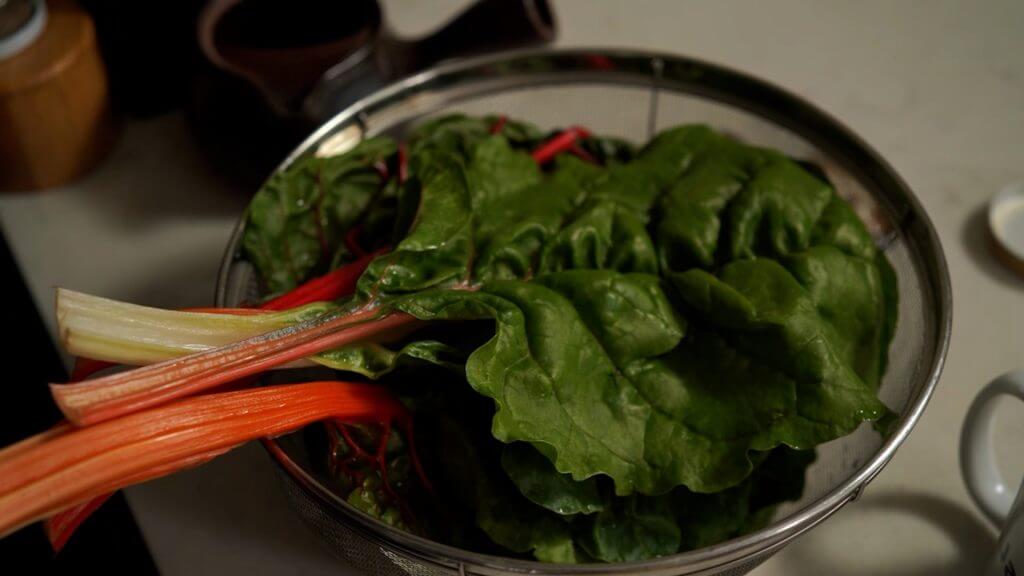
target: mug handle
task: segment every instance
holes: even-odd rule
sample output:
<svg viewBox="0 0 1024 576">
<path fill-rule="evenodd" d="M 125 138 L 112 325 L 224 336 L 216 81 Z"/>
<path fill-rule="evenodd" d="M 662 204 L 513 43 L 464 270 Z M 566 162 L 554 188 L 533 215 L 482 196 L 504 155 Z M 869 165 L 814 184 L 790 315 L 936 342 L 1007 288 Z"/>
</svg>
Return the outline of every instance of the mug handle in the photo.
<svg viewBox="0 0 1024 576">
<path fill-rule="evenodd" d="M 969 492 L 975 503 L 989 519 L 1001 527 L 1009 514 L 1015 498 L 1017 485 L 1008 486 L 1002 477 L 996 462 L 994 446 L 994 414 L 997 398 L 1004 395 L 1013 396 L 1024 401 L 1024 369 L 1004 374 L 986 385 L 974 400 L 967 414 L 962 430 L 960 444 L 960 461 L 962 474 Z"/>
</svg>

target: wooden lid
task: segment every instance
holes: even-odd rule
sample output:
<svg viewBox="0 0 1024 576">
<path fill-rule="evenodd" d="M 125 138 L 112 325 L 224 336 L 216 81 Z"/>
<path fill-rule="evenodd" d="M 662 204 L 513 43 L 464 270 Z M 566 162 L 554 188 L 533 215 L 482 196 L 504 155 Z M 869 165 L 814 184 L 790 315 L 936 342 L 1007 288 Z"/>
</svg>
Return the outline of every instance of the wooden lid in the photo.
<svg viewBox="0 0 1024 576">
<path fill-rule="evenodd" d="M 49 4 L 48 20 L 42 33 L 27 47 L 10 57 L 0 60 L 0 95 L 23 91 L 44 82 L 60 73 L 63 68 L 73 63 L 80 53 L 94 42 L 94 28 L 88 15 L 69 0 L 52 0 Z"/>
<path fill-rule="evenodd" d="M 47 14 L 45 3 L 41 0 L 3 0 L 0 4 L 0 60 L 13 56 L 35 41 L 45 26 Z"/>
<path fill-rule="evenodd" d="M 91 18 L 73 0 L 52 0 L 49 5 L 49 18 L 41 34 L 22 50 L 0 61 L 0 155 L 0 191 L 20 191 L 46 188 L 60 185 L 88 172 L 109 150 L 115 134 L 106 76 Z"/>
<path fill-rule="evenodd" d="M 1006 267 L 1024 277 L 1024 180 L 1009 184 L 990 201 L 988 216 L 991 242 L 994 254 Z"/>
</svg>

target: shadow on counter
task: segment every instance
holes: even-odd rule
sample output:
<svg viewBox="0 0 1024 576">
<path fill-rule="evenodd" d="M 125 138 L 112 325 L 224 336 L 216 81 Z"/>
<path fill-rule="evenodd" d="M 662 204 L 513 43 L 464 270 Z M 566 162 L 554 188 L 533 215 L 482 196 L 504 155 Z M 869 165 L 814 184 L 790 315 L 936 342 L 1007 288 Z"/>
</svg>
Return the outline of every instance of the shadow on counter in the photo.
<svg viewBox="0 0 1024 576">
<path fill-rule="evenodd" d="M 873 495 L 845 508 L 837 518 L 838 520 L 872 516 L 881 530 L 897 519 L 901 528 L 910 522 L 923 524 L 929 529 L 941 532 L 950 546 L 933 550 L 909 563 L 904 559 L 893 561 L 872 556 L 871 540 L 885 537 L 882 532 L 867 534 L 858 542 L 849 541 L 847 550 L 862 558 L 865 562 L 852 562 L 850 554 L 831 554 L 822 547 L 804 545 L 795 547 L 787 554 L 788 562 L 799 569 L 799 574 L 828 574 L 832 576 L 853 576 L 868 573 L 878 576 L 960 576 L 979 573 L 989 560 L 997 545 L 996 535 L 972 510 L 948 499 L 931 495 L 900 492 L 887 492 Z M 912 532 L 899 536 L 910 541 L 915 537 Z"/>
<path fill-rule="evenodd" d="M 281 566 L 289 566 L 289 573 L 310 576 L 354 576 L 357 572 L 330 555 L 327 549 L 290 509 L 281 486 L 274 474 L 274 465 L 258 443 L 250 443 L 198 468 L 131 487 L 127 491 L 128 500 L 136 511 L 140 527 L 149 540 L 166 548 L 153 551 L 162 560 L 161 567 L 166 574 L 214 574 L 243 573 L 249 576 L 269 576 L 280 573 Z"/>
</svg>

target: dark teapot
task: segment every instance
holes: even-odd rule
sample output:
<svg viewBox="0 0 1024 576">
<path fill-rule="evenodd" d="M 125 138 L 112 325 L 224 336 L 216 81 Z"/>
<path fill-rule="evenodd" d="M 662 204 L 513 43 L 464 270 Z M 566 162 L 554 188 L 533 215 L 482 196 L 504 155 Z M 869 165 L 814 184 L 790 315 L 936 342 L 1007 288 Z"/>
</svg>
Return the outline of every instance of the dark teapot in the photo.
<svg viewBox="0 0 1024 576">
<path fill-rule="evenodd" d="M 197 39 L 206 63 L 193 85 L 189 118 L 201 144 L 218 167 L 249 185 L 260 182 L 282 156 L 317 126 L 349 104 L 392 81 L 446 59 L 491 51 L 548 43 L 555 37 L 555 23 L 547 0 L 478 0 L 432 35 L 416 40 L 400 39 L 390 32 L 379 4 L 374 0 L 291 0 L 212 0 L 205 5 L 198 18 Z"/>
</svg>

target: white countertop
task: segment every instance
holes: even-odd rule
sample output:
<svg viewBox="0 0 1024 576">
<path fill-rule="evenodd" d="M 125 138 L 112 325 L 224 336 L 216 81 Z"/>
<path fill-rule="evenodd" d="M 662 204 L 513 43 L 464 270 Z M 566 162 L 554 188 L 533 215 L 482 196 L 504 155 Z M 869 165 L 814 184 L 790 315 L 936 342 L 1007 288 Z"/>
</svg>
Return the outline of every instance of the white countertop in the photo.
<svg viewBox="0 0 1024 576">
<path fill-rule="evenodd" d="M 755 576 L 849 574 L 930 576 L 972 574 L 994 548 L 994 532 L 970 502 L 958 474 L 957 455 L 958 430 L 972 396 L 989 378 L 1024 364 L 1024 282 L 999 266 L 986 250 L 985 203 L 1005 184 L 1024 177 L 1024 2 L 822 2 L 553 0 L 560 27 L 559 45 L 636 47 L 683 53 L 738 68 L 793 90 L 843 120 L 885 156 L 918 194 L 940 234 L 953 279 L 955 330 L 946 368 L 935 396 L 915 431 L 860 501 L 848 506 L 754 572 Z M 95 173 L 74 185 L 41 193 L 0 195 L 0 221 L 41 311 L 52 324 L 52 291 L 56 285 L 140 303 L 172 307 L 210 304 L 220 256 L 236 218 L 251 191 L 237 191 L 214 177 L 192 146 L 181 116 L 172 115 L 128 124 L 113 154 Z M 289 511 L 271 473 L 271 464 L 258 446 L 250 445 L 198 469 L 129 489 L 127 496 L 162 574 L 353 574 L 327 554 Z M 435 27 L 466 0 L 385 0 L 387 16 L 400 33 L 419 33 Z M 1007 475 L 1024 476 L 1024 452 L 1009 445 L 1024 436 L 1024 405 L 1000 407 L 999 431 Z"/>
</svg>

